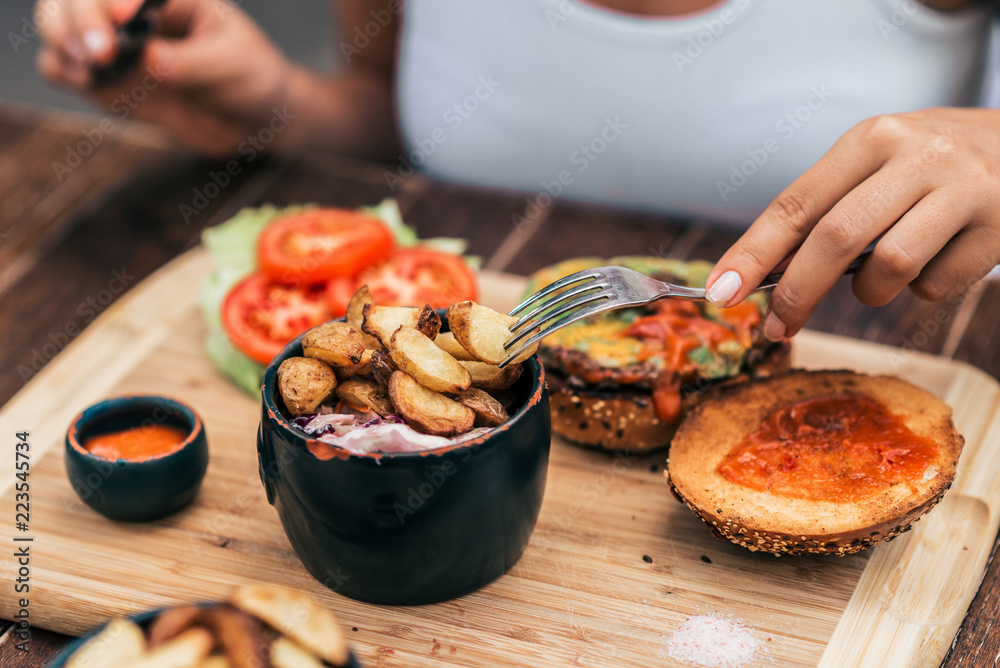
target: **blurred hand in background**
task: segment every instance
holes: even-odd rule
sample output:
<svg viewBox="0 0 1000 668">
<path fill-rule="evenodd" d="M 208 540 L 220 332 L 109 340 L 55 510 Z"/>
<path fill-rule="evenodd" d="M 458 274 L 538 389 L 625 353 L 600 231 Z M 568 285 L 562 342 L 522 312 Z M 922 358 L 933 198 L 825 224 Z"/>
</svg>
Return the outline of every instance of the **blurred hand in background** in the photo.
<svg viewBox="0 0 1000 668">
<path fill-rule="evenodd" d="M 35 12 L 52 18 L 39 23 L 44 43 L 38 57 L 39 69 L 48 80 L 83 91 L 105 109 L 125 100 L 137 85 L 146 89 L 143 104 L 133 104 L 135 117 L 160 123 L 173 131 L 182 142 L 200 153 L 222 157 L 233 153 L 239 143 L 268 125 L 275 116 L 295 119 L 274 141 L 274 149 L 296 148 L 306 144 L 352 154 L 377 157 L 391 154 L 397 144 L 392 117 L 390 83 L 394 42 L 393 29 L 378 43 L 390 45 L 390 50 L 371 48 L 334 81 L 312 73 L 288 60 L 246 14 L 226 0 L 170 0 L 161 11 L 157 33 L 148 41 L 141 60 L 120 82 L 96 87 L 92 68 L 109 65 L 117 55 L 115 29 L 135 15 L 143 0 L 40 0 Z M 344 3 L 348 22 L 354 12 L 367 13 L 367 2 Z"/>
</svg>

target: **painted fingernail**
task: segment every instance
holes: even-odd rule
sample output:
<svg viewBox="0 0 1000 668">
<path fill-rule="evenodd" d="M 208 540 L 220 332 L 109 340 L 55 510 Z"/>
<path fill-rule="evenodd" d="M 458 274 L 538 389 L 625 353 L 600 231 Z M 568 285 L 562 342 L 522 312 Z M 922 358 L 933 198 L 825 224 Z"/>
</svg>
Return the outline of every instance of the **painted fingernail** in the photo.
<svg viewBox="0 0 1000 668">
<path fill-rule="evenodd" d="M 763 331 L 766 338 L 773 342 L 778 342 L 784 338 L 787 330 L 785 324 L 772 312 L 768 314 L 764 324 Z"/>
<path fill-rule="evenodd" d="M 109 39 L 105 32 L 99 29 L 93 28 L 85 32 L 82 36 L 83 44 L 91 57 L 100 57 L 106 52 L 110 45 Z"/>
<path fill-rule="evenodd" d="M 731 300 L 738 292 L 743 284 L 740 276 L 736 271 L 729 270 L 722 274 L 713 284 L 707 292 L 707 296 L 708 300 L 717 306 L 723 306 Z"/>
</svg>

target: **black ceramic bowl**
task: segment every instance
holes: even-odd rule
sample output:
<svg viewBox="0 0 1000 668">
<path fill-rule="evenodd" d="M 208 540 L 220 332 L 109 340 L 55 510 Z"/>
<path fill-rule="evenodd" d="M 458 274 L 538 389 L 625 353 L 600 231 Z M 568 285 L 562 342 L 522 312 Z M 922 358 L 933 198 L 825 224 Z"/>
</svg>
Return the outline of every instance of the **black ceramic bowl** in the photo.
<svg viewBox="0 0 1000 668">
<path fill-rule="evenodd" d="M 258 438 L 259 471 L 270 503 L 275 506 L 292 547 L 310 573 L 324 585 L 341 594 L 366 602 L 395 605 L 427 604 L 462 596 L 496 579 L 515 563 L 525 548 L 536 523 L 545 487 L 550 441 L 550 415 L 543 370 L 536 357 L 527 361 L 515 389 L 518 407 L 509 421 L 479 439 L 420 453 L 378 453 L 359 455 L 339 450 L 336 457 L 320 460 L 309 451 L 310 438 L 293 428 L 282 413 L 276 380 L 277 367 L 287 358 L 301 355 L 301 336 L 290 343 L 269 365 L 262 386 L 262 414 Z"/>
<path fill-rule="evenodd" d="M 82 500 L 93 509 L 111 519 L 129 521 L 149 521 L 174 513 L 190 503 L 199 489 L 207 468 L 209 455 L 206 435 L 202 421 L 190 407 L 178 400 L 156 395 L 136 395 L 109 398 L 86 409 L 71 422 L 65 441 L 65 463 L 70 483 Z M 92 436 L 150 424 L 167 424 L 186 430 L 187 436 L 180 448 L 172 452 L 140 460 L 112 460 L 96 456 L 82 446 Z"/>
<path fill-rule="evenodd" d="M 71 656 L 89 640 L 103 630 L 106 625 L 102 625 L 74 640 L 69 644 L 47 664 L 47 668 L 65 668 Z M 167 610 L 168 607 L 139 613 L 128 618 L 140 626 L 144 631 L 148 631 L 148 627 L 159 614 Z M 354 653 L 349 651 L 347 668 L 362 668 Z M 212 606 L 212 602 L 198 605 Z"/>
</svg>

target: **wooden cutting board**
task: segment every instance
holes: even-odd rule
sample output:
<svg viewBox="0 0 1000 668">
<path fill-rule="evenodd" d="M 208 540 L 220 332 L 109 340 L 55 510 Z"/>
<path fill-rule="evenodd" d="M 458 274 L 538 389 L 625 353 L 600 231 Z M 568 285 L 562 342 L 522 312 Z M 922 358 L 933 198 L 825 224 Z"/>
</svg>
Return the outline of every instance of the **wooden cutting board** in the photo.
<svg viewBox="0 0 1000 668">
<path fill-rule="evenodd" d="M 998 525 L 1000 493 L 1000 388 L 988 375 L 958 362 L 812 332 L 795 337 L 794 364 L 805 367 L 848 368 L 900 375 L 937 394 L 954 407 L 956 424 L 967 440 L 955 484 L 942 503 L 911 532 L 868 553 L 842 558 L 783 558 L 749 553 L 713 538 L 693 514 L 671 496 L 662 475 L 665 454 L 636 457 L 584 451 L 554 440 L 546 496 L 537 528 L 523 557 L 508 574 L 479 591 L 448 603 L 418 607 L 385 607 L 356 602 L 329 591 L 308 575 L 291 550 L 258 479 L 255 443 L 259 404 L 220 377 L 202 353 L 203 324 L 196 304 L 199 286 L 211 265 L 200 248 L 177 259 L 113 305 L 0 411 L 0 433 L 5 444 L 0 469 L 7 547 L 0 551 L 0 616 L 10 620 L 18 607 L 13 538 L 30 536 L 30 614 L 35 626 L 77 635 L 115 615 L 187 601 L 224 597 L 235 584 L 269 581 L 309 591 L 338 615 L 365 666 L 631 666 L 670 665 L 666 647 L 670 634 L 690 615 L 720 611 L 749 626 L 766 647 L 757 664 L 786 666 L 939 665 L 979 584 Z M 201 492 L 191 507 L 165 520 L 144 524 L 117 524 L 94 513 L 77 498 L 66 480 L 62 459 L 63 435 L 70 420 L 84 407 L 108 395 L 151 391 L 184 398 L 203 415 L 210 441 L 211 463 Z M 30 431 L 30 531 L 16 532 L 13 490 L 15 432 Z M 506 311 L 524 285 L 517 277 L 487 273 L 483 277 L 483 302 Z"/>
</svg>

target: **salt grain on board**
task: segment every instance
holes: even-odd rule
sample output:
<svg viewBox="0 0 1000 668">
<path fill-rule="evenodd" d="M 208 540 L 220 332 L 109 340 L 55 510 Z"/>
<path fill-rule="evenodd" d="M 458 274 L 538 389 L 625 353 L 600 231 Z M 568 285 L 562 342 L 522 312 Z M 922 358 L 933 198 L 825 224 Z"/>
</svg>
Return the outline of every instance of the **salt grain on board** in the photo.
<svg viewBox="0 0 1000 668">
<path fill-rule="evenodd" d="M 762 642 L 757 638 L 744 626 L 717 613 L 710 613 L 690 617 L 683 622 L 668 639 L 666 650 L 670 658 L 698 666 L 717 668 L 739 668 L 754 660 L 761 648 Z"/>
</svg>

